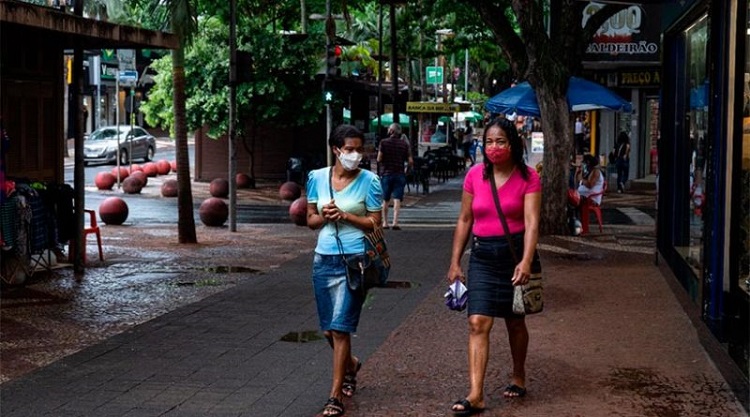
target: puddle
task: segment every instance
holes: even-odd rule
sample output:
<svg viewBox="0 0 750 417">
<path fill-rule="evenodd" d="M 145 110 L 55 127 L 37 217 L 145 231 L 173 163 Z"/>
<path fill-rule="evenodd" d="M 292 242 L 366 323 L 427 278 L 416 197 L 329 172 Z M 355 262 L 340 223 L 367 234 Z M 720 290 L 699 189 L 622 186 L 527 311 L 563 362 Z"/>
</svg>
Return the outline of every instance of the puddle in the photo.
<svg viewBox="0 0 750 417">
<path fill-rule="evenodd" d="M 324 338 L 318 332 L 313 330 L 314 331 L 290 332 L 280 338 L 281 341 L 299 343 L 303 343 L 321 340 Z"/>
<path fill-rule="evenodd" d="M 118 276 L 127 276 L 137 274 L 149 273 L 158 274 L 175 274 L 195 271 L 218 274 L 245 273 L 261 273 L 261 270 L 249 267 L 237 266 L 203 266 L 197 265 L 179 266 L 142 263 L 135 264 L 129 263 L 124 263 L 120 264 L 114 264 L 96 269 L 102 273 L 116 274 Z"/>
<path fill-rule="evenodd" d="M 202 287 L 217 286 L 224 285 L 224 283 L 218 280 L 214 279 L 203 279 L 205 280 L 191 281 L 182 281 L 174 283 L 177 286 L 191 286 Z"/>
<path fill-rule="evenodd" d="M 413 287 L 415 285 L 411 282 L 407 281 L 388 281 L 386 284 L 385 288 L 405 289 L 409 289 Z"/>
<path fill-rule="evenodd" d="M 211 266 L 209 267 L 198 267 L 190 268 L 212 273 L 256 273 L 260 272 L 260 270 L 248 267 L 234 266 Z"/>
</svg>

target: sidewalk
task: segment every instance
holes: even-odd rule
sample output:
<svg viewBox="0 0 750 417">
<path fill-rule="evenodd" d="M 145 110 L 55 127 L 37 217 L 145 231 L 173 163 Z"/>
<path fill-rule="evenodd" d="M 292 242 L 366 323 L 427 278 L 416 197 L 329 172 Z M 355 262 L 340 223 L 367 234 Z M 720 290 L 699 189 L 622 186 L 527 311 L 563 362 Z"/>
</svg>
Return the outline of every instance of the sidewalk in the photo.
<svg viewBox="0 0 750 417">
<path fill-rule="evenodd" d="M 313 233 L 298 227 L 297 249 L 286 249 L 291 259 L 261 274 L 239 274 L 238 285 L 168 313 L 22 377 L 0 385 L 2 416 L 312 416 L 319 412 L 328 394 L 331 354 L 325 340 L 288 341 L 318 329 L 315 305 L 309 279 Z M 503 324 L 499 321 L 493 332 L 487 383 L 487 416 L 747 416 L 700 342 L 699 335 L 669 284 L 653 261 L 653 225 L 607 225 L 604 234 L 586 238 L 544 237 L 540 245 L 545 271 L 545 312 L 527 319 L 531 337 L 527 369 L 529 395 L 521 400 L 505 401 L 501 389 L 507 384 L 510 358 Z M 366 304 L 358 334 L 353 338 L 354 350 L 364 361 L 357 395 L 346 403 L 348 416 L 448 416 L 451 403 L 466 394 L 466 315 L 447 310 L 442 302 L 452 234 L 451 227 L 439 226 L 387 231 L 393 262 L 393 288 L 375 289 Z M 460 200 L 460 187 L 442 187 L 414 205 Z M 253 236 L 261 246 L 275 228 Z M 243 237 L 226 235 L 225 246 Z M 193 271 L 184 271 L 185 277 L 192 279 Z"/>
</svg>

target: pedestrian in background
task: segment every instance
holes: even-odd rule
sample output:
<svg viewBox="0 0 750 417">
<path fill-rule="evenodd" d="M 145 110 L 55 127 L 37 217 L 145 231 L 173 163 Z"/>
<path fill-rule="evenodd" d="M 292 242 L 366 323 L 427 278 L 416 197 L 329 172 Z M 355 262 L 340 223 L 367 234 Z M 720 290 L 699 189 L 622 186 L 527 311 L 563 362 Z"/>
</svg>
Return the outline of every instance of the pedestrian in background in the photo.
<svg viewBox="0 0 750 417">
<path fill-rule="evenodd" d="M 477 150 L 474 145 L 474 132 L 469 120 L 465 120 L 465 127 L 463 132 L 462 147 L 464 159 L 469 161 L 472 167 L 475 163 L 475 155 L 473 151 Z"/>
<path fill-rule="evenodd" d="M 574 129 L 574 139 L 575 155 L 581 155 L 584 141 L 584 124 L 580 115 L 576 119 Z"/>
<path fill-rule="evenodd" d="M 568 190 L 568 202 L 579 210 L 586 199 L 591 198 L 594 205 L 600 205 L 604 189 L 605 178 L 599 166 L 599 159 L 595 156 L 587 154 L 583 156 L 581 165 L 575 165 L 575 184 L 577 184 L 577 188 L 572 188 Z"/>
<path fill-rule="evenodd" d="M 469 330 L 468 355 L 470 390 L 466 397 L 454 403 L 451 409 L 457 416 L 468 416 L 485 410 L 484 381 L 489 355 L 489 338 L 495 317 L 504 319 L 508 333 L 512 362 L 511 380 L 503 393 L 506 398 L 523 397 L 526 393 L 526 378 L 525 363 L 529 338 L 524 316 L 512 313 L 513 286 L 528 283 L 537 243 L 541 205 L 541 182 L 535 170 L 524 163 L 523 156 L 523 145 L 513 122 L 506 119 L 495 119 L 486 126 L 483 137 L 484 163 L 470 169 L 465 178 L 460 212 L 454 233 L 451 259 L 447 279 L 451 283 L 458 279 L 467 281 L 468 293 L 468 320 Z M 516 264 L 491 194 L 497 192 L 515 247 L 524 249 L 521 260 Z M 461 257 L 472 233 L 468 280 L 461 267 Z M 490 176 L 494 176 L 496 190 L 490 184 Z"/>
<path fill-rule="evenodd" d="M 352 354 L 351 334 L 356 332 L 364 299 L 363 293 L 348 289 L 345 256 L 364 253 L 364 234 L 373 230 L 381 221 L 382 189 L 377 174 L 359 168 L 364 150 L 364 134 L 352 125 L 340 125 L 331 132 L 328 143 L 336 157 L 335 166 L 314 170 L 309 173 L 306 187 L 307 205 L 307 226 L 314 230 L 320 229 L 314 253 L 312 276 L 320 327 L 333 350 L 333 366 L 331 391 L 323 410 L 323 416 L 339 416 L 344 414 L 343 396 L 350 397 L 356 392 L 356 376 L 363 363 Z"/>
<path fill-rule="evenodd" d="M 629 174 L 629 162 L 630 144 L 628 135 L 623 131 L 618 135 L 616 155 L 616 162 L 618 186 L 618 193 L 622 193 L 625 189 L 625 185 L 627 182 Z"/>
<path fill-rule="evenodd" d="M 400 226 L 398 222 L 401 205 L 404 195 L 404 189 L 406 185 L 406 169 L 411 169 L 413 166 L 413 159 L 410 153 L 410 148 L 408 144 L 401 139 L 401 126 L 396 123 L 390 125 L 388 132 L 389 137 L 380 142 L 377 158 L 378 163 L 382 164 L 382 175 L 381 179 L 384 201 L 382 207 L 382 217 L 383 227 L 387 228 L 391 227 L 395 230 L 401 230 Z M 388 223 L 388 209 L 392 200 L 393 198 L 393 217 L 390 227 Z"/>
</svg>

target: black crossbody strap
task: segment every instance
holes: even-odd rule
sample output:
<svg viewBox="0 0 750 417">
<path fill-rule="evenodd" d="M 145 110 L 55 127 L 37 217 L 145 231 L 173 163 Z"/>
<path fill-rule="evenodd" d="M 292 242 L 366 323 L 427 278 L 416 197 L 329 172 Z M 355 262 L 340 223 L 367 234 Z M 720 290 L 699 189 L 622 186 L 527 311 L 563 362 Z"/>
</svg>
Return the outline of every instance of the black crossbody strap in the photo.
<svg viewBox="0 0 750 417">
<path fill-rule="evenodd" d="M 492 194 L 496 209 L 498 213 L 499 218 L 504 230 L 507 239 L 510 247 L 511 252 L 516 263 L 516 264 L 520 263 L 511 237 L 509 227 L 506 220 L 505 216 L 501 208 L 498 193 L 494 176 L 494 172 L 490 172 L 490 182 L 492 189 Z"/>
</svg>

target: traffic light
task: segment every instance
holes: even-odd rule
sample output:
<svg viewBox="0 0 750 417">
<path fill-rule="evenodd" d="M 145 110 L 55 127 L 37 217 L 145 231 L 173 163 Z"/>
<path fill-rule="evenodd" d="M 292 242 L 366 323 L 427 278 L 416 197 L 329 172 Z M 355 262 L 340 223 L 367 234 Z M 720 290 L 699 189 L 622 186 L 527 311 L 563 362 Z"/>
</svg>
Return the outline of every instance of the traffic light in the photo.
<svg viewBox="0 0 750 417">
<path fill-rule="evenodd" d="M 341 69 L 340 69 L 342 49 L 339 45 L 328 44 L 326 47 L 326 77 L 337 77 L 341 75 Z"/>
<path fill-rule="evenodd" d="M 332 91 L 328 90 L 325 90 L 323 94 L 324 101 L 326 104 L 330 104 L 333 103 L 334 99 L 334 94 Z"/>
</svg>

